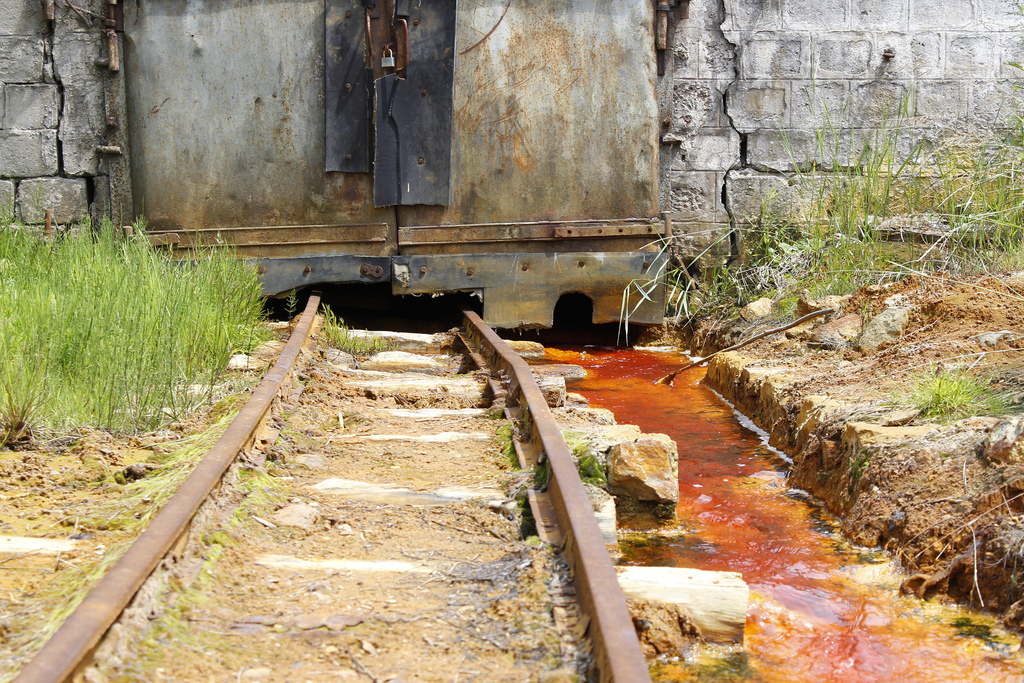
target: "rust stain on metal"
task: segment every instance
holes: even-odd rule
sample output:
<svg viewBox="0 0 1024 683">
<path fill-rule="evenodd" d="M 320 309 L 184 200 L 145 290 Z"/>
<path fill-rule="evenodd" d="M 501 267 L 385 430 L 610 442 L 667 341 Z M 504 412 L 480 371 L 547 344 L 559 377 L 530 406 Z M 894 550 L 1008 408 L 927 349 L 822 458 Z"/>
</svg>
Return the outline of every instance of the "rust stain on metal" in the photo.
<svg viewBox="0 0 1024 683">
<path fill-rule="evenodd" d="M 443 212 L 427 207 L 409 207 L 400 211 L 402 225 L 448 225 L 550 220 L 646 218 L 657 215 L 658 129 L 652 26 L 655 11 L 649 0 L 582 0 L 570 4 L 484 0 L 460 6 L 456 33 L 455 120 L 453 135 L 451 203 Z M 599 15 L 601 22 L 587 19 Z"/>
<path fill-rule="evenodd" d="M 547 456 L 551 469 L 547 497 L 565 542 L 565 551 L 573 568 L 574 579 L 581 604 L 591 618 L 589 634 L 595 648 L 601 680 L 622 683 L 642 683 L 650 681 L 647 665 L 602 535 L 568 447 L 527 364 L 472 311 L 465 311 L 466 337 L 493 369 L 507 372 L 509 391 L 509 404 L 518 406 L 520 418 L 529 431 L 528 440 L 540 447 Z"/>
</svg>

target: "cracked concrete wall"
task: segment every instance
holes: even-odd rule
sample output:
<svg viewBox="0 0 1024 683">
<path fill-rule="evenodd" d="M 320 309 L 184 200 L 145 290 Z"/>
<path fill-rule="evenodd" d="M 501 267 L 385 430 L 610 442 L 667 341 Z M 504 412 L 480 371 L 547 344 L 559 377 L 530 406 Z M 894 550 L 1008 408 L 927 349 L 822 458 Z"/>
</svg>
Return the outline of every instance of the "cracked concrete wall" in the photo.
<svg viewBox="0 0 1024 683">
<path fill-rule="evenodd" d="M 1009 64 L 1024 61 L 1023 19 L 1015 14 L 1018 0 L 692 0 L 687 19 L 678 5 L 670 16 L 670 47 L 659 86 L 662 110 L 662 209 L 671 211 L 683 258 L 692 258 L 712 244 L 704 263 L 720 264 L 729 256 L 724 237 L 735 226 L 731 248 L 736 253 L 736 235 L 760 212 L 762 199 L 774 190 L 782 207 L 797 202 L 791 180 L 795 169 L 815 160 L 828 163 L 858 148 L 879 131 L 893 126 L 901 103 L 908 114 L 899 124 L 934 142 L 950 132 L 1005 125 L 1007 117 L 1017 111 L 1014 84 L 1024 82 L 1024 73 Z M 837 139 L 820 146 L 819 133 L 834 126 Z"/>
<path fill-rule="evenodd" d="M 75 0 L 74 9 L 67 3 L 55 2 L 53 21 L 46 18 L 45 3 L 40 0 L 4 0 L 0 5 L 0 214 L 31 224 L 41 224 L 48 208 L 57 224 L 78 223 L 93 209 L 94 216 L 106 213 L 106 207 L 96 201 L 107 185 L 95 147 L 103 143 L 105 131 L 104 67 L 95 62 L 107 56 L 99 17 L 104 9 L 104 0 Z"/>
</svg>

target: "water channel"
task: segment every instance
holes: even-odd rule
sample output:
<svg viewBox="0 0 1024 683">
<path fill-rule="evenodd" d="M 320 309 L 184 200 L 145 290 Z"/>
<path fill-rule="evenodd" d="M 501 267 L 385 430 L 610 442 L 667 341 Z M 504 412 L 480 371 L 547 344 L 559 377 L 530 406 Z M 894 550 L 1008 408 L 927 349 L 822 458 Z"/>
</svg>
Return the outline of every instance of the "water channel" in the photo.
<svg viewBox="0 0 1024 683">
<path fill-rule="evenodd" d="M 655 664 L 651 673 L 656 681 L 869 682 L 1024 681 L 1024 661 L 1016 652 L 1020 642 L 985 615 L 898 594 L 900 574 L 885 554 L 845 543 L 830 515 L 805 495 L 787 486 L 785 457 L 769 448 L 747 420 L 745 425 L 728 404 L 700 383 L 705 371 L 698 367 L 679 376 L 674 387 L 654 385 L 654 380 L 682 364 L 679 354 L 618 349 L 580 348 L 553 351 L 559 362 L 574 362 L 591 370 L 587 379 L 569 383 L 569 389 L 585 395 L 593 406 L 612 409 L 618 422 L 638 424 L 644 431 L 668 433 L 680 446 L 678 528 L 653 534 L 637 529 L 620 536 L 624 564 L 675 566 L 741 572 L 751 591 L 744 648 L 707 647 Z"/>
</svg>

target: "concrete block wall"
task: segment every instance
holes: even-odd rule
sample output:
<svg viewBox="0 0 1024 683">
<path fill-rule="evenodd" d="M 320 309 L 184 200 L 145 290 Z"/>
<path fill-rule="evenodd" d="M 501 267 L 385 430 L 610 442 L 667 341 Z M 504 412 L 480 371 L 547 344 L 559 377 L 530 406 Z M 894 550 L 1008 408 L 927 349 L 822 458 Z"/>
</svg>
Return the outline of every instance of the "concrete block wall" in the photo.
<svg viewBox="0 0 1024 683">
<path fill-rule="evenodd" d="M 759 213 L 763 199 L 770 195 L 782 210 L 798 201 L 792 181 L 795 169 L 812 161 L 842 163 L 861 146 L 895 125 L 901 104 L 907 113 L 899 125 L 919 139 L 936 141 L 949 132 L 1000 127 L 1016 109 L 1015 83 L 1024 83 L 1024 73 L 1009 64 L 1024 61 L 1024 19 L 1016 14 L 1017 0 L 691 0 L 688 17 L 684 19 L 680 0 L 670 16 L 670 47 L 659 86 L 662 109 L 662 207 L 673 215 L 673 227 L 690 255 L 712 235 L 738 228 L 731 236 L 733 254 L 744 226 Z M 835 126 L 839 134 L 821 146 L 819 132 Z M 902 142 L 909 153 L 910 136 Z"/>
<path fill-rule="evenodd" d="M 104 96 L 105 67 L 96 62 L 107 57 L 100 18 L 105 7 L 102 0 L 76 0 L 72 3 L 54 2 L 54 20 L 47 20 L 42 0 L 3 0 L 0 4 L 0 213 L 30 224 L 42 223 L 48 208 L 57 224 L 76 223 L 92 212 L 102 214 L 105 207 L 95 205 L 96 188 L 106 186 L 96 148 L 103 143 L 106 127 Z"/>
</svg>

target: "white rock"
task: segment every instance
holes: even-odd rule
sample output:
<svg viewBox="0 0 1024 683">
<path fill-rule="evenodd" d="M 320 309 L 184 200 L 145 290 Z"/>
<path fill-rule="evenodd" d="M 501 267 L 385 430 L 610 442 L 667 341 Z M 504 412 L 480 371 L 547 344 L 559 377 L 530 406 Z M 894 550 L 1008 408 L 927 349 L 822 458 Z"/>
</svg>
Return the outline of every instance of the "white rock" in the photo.
<svg viewBox="0 0 1024 683">
<path fill-rule="evenodd" d="M 305 530 L 312 530 L 320 516 L 318 511 L 314 507 L 304 504 L 296 504 L 287 506 L 276 512 L 272 517 L 272 521 L 279 526 L 286 526 L 298 528 Z"/>
</svg>

